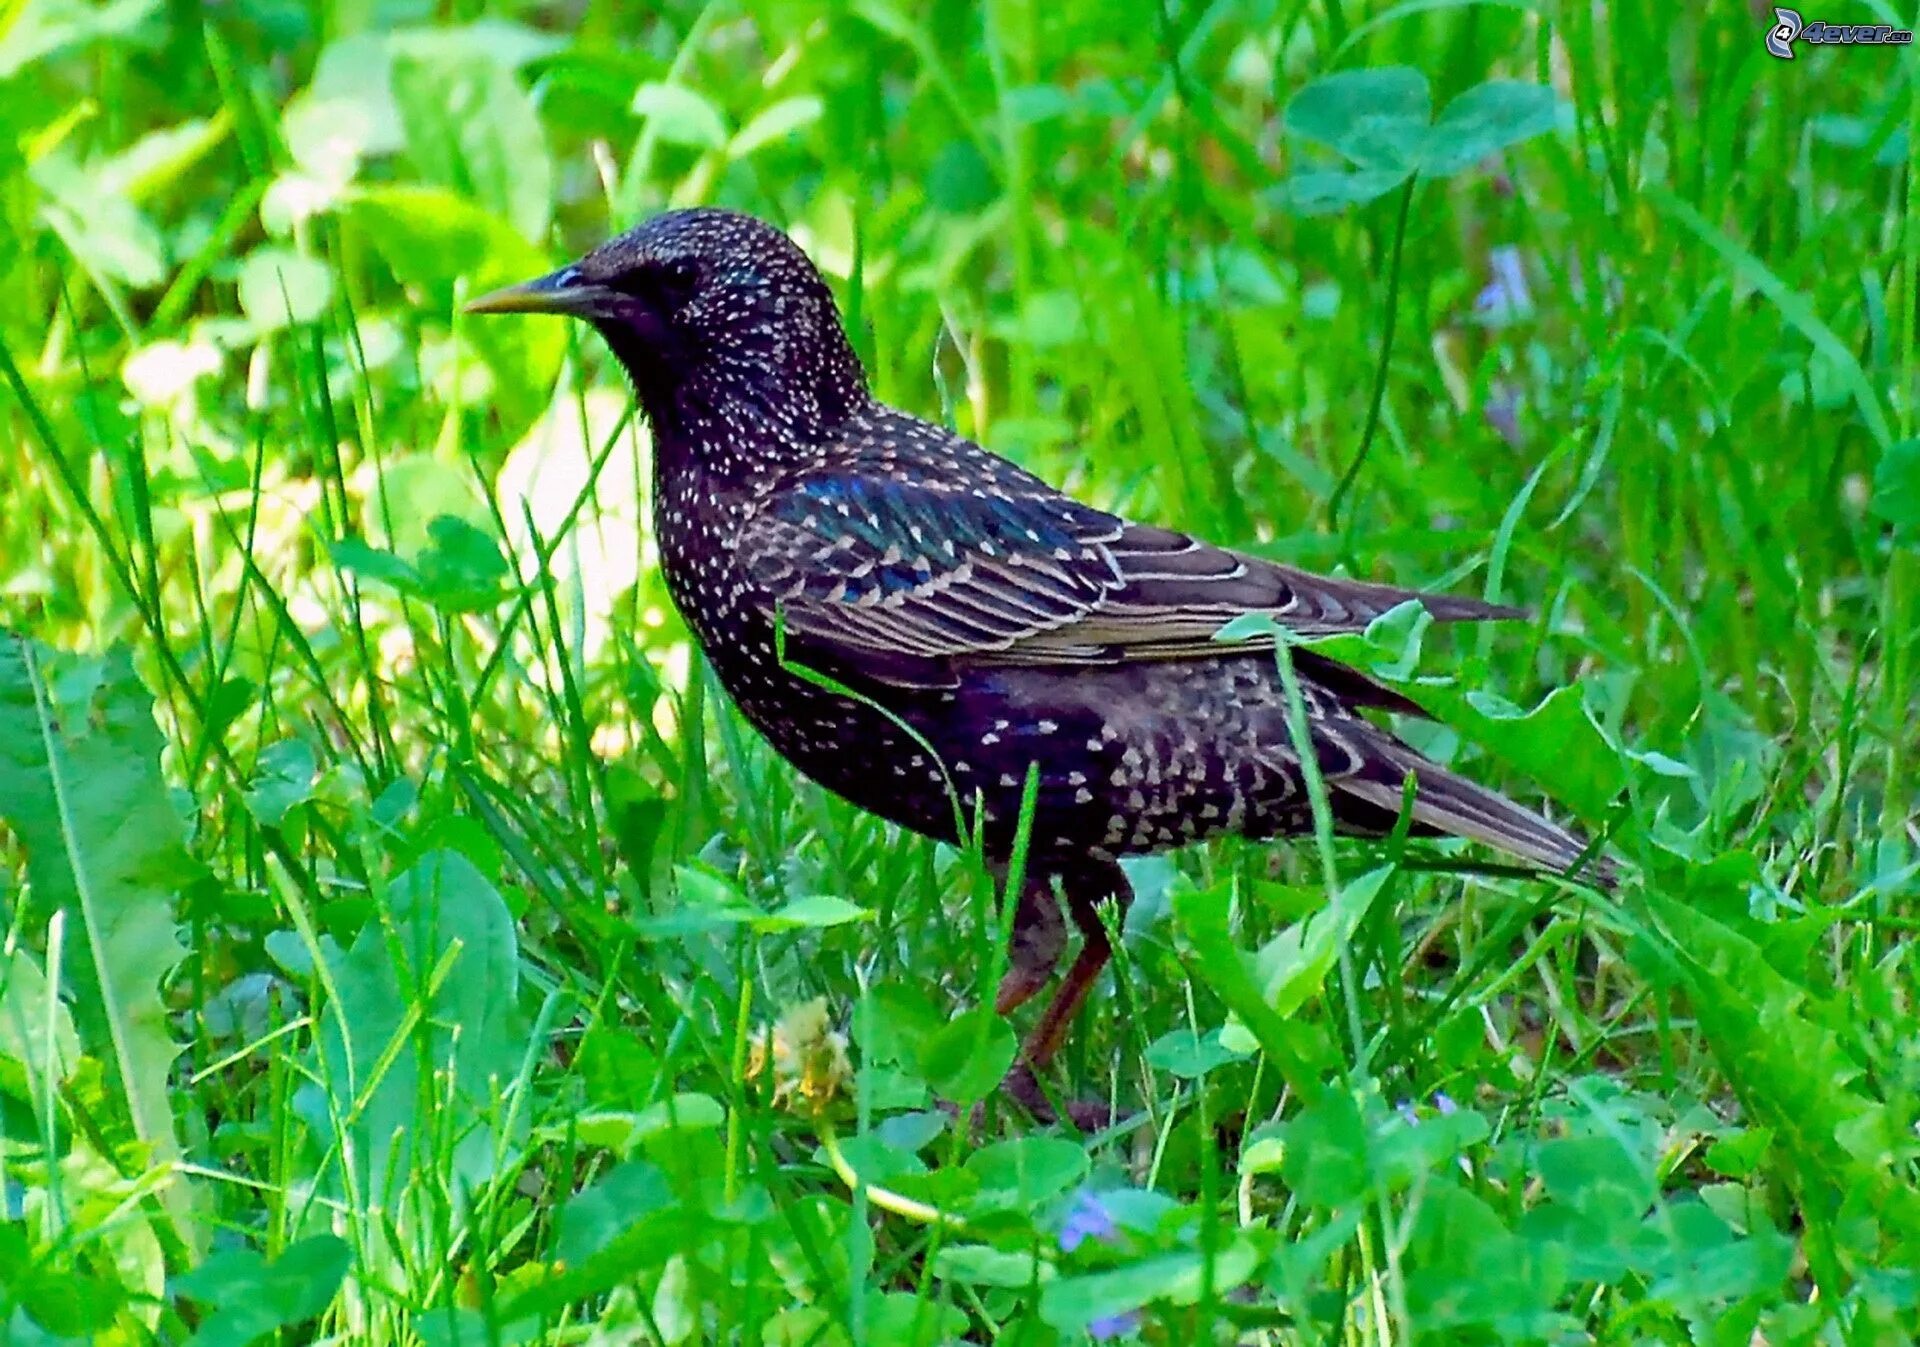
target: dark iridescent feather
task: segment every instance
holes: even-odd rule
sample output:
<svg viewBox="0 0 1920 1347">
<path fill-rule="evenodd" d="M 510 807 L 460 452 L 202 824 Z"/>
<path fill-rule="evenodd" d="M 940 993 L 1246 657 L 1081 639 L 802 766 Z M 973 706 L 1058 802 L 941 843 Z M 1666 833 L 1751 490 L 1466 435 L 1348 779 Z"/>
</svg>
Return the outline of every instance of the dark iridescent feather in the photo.
<svg viewBox="0 0 1920 1347">
<path fill-rule="evenodd" d="M 1045 665 L 1220 657 L 1213 635 L 1230 619 L 1249 612 L 1268 614 L 1299 636 L 1356 632 L 1394 605 L 1417 598 L 1439 620 L 1478 620 L 1516 615 L 1515 609 L 1314 575 L 1210 545 L 1169 530 L 1134 524 L 1073 500 L 961 438 L 885 409 L 846 422 L 829 464 L 786 481 L 764 501 L 741 538 L 742 561 L 795 629 L 844 651 L 916 655 L 977 666 L 1011 663 Z"/>
</svg>

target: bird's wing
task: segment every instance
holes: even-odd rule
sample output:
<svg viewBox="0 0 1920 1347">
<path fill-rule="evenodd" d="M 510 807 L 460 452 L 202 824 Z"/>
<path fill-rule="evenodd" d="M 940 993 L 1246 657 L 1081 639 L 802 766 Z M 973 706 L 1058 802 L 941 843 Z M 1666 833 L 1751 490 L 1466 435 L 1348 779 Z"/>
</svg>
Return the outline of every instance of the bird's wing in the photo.
<svg viewBox="0 0 1920 1347">
<path fill-rule="evenodd" d="M 1439 621 L 1483 620 L 1520 616 L 1522 611 L 1480 601 L 1316 574 L 1205 543 L 1177 531 L 1128 523 L 1117 538 L 1103 546 L 1121 580 L 1083 621 L 1021 642 L 1012 655 L 1031 662 L 1067 657 L 1090 659 L 1166 659 L 1220 653 L 1213 635 L 1226 623 L 1243 614 L 1264 614 L 1296 636 L 1314 637 L 1361 631 L 1377 617 L 1405 601 L 1417 600 Z M 1254 638 L 1253 646 L 1271 645 L 1271 638 Z"/>
<path fill-rule="evenodd" d="M 788 631 L 850 653 L 937 660 L 1002 653 L 1024 640 L 1082 621 L 1121 581 L 1104 547 L 1124 532 L 1120 520 L 1060 495 L 1016 482 L 978 487 L 843 471 L 810 473 L 768 501 L 742 533 L 741 558 L 753 580 L 783 614 Z"/>
<path fill-rule="evenodd" d="M 1398 603 L 1417 598 L 1441 621 L 1511 616 L 1516 611 L 1463 599 L 1316 575 L 1200 542 L 1182 533 L 1135 524 L 1077 502 L 1023 473 L 1003 474 L 984 484 L 953 483 L 928 475 L 878 475 L 845 469 L 808 473 L 765 502 L 740 539 L 741 560 L 790 635 L 827 649 L 882 680 L 924 685 L 944 679 L 953 664 L 1097 664 L 1218 656 L 1213 633 L 1240 613 L 1266 613 L 1295 635 L 1316 636 L 1357 631 Z M 1356 703 L 1418 709 L 1355 673 L 1339 671 L 1368 686 L 1353 688 Z"/>
</svg>

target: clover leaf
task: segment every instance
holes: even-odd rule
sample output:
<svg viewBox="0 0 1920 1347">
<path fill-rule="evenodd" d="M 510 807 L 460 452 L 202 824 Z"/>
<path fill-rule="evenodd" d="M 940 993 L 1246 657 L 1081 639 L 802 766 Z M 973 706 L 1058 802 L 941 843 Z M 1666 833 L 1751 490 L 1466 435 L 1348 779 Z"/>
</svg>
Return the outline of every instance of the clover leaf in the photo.
<svg viewBox="0 0 1920 1347">
<path fill-rule="evenodd" d="M 1434 119 L 1425 75 L 1407 66 L 1339 72 L 1310 83 L 1297 94 L 1284 112 L 1283 127 L 1294 138 L 1331 150 L 1346 162 L 1340 166 L 1315 165 L 1297 170 L 1278 189 L 1282 203 L 1301 214 L 1322 214 L 1370 201 L 1401 185 L 1416 173 L 1440 178 L 1460 173 L 1495 153 L 1557 127 L 1564 105 L 1547 86 L 1517 81 L 1487 81 L 1460 94 Z"/>
</svg>

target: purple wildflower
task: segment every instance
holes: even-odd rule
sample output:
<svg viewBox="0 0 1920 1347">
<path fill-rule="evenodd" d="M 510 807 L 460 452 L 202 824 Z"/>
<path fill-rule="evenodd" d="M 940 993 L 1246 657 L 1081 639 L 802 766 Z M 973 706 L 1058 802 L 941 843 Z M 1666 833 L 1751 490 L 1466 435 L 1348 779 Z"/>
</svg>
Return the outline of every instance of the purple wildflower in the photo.
<svg viewBox="0 0 1920 1347">
<path fill-rule="evenodd" d="M 1501 245 L 1491 250 L 1488 260 L 1489 280 L 1476 297 L 1474 307 L 1480 319 L 1489 325 L 1500 326 L 1531 316 L 1535 308 L 1527 280 L 1521 250 L 1511 245 Z"/>
<path fill-rule="evenodd" d="M 1102 1342 L 1137 1332 L 1141 1323 L 1140 1311 L 1135 1310 L 1118 1314 L 1099 1317 L 1087 1322 L 1087 1333 L 1093 1341 Z"/>
<path fill-rule="evenodd" d="M 1510 446 L 1517 448 L 1522 445 L 1523 439 L 1518 422 L 1519 396 L 1513 385 L 1503 380 L 1495 380 L 1483 408 L 1484 418 Z"/>
<path fill-rule="evenodd" d="M 1090 1238 L 1105 1243 L 1117 1243 L 1119 1233 L 1111 1214 L 1096 1193 L 1082 1188 L 1077 1195 L 1062 1224 L 1058 1238 L 1060 1249 L 1071 1254 Z"/>
<path fill-rule="evenodd" d="M 1458 1113 L 1459 1106 L 1452 1098 L 1443 1092 L 1437 1091 L 1432 1096 L 1431 1104 L 1436 1114 L 1443 1117 Z M 1409 1126 L 1418 1126 L 1421 1122 L 1421 1118 L 1415 1106 L 1411 1101 L 1404 1100 L 1395 1105 L 1398 1116 Z"/>
</svg>

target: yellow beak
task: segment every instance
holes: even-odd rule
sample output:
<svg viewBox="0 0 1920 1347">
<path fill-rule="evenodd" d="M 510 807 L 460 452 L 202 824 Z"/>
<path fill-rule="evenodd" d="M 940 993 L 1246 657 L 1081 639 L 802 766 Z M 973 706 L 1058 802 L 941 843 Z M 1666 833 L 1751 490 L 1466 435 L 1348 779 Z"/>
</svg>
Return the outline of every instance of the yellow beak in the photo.
<svg viewBox="0 0 1920 1347">
<path fill-rule="evenodd" d="M 582 317 L 593 316 L 611 294 L 604 287 L 584 280 L 573 267 L 567 267 L 536 279 L 492 291 L 468 302 L 463 311 L 470 314 L 538 313 Z"/>
</svg>

